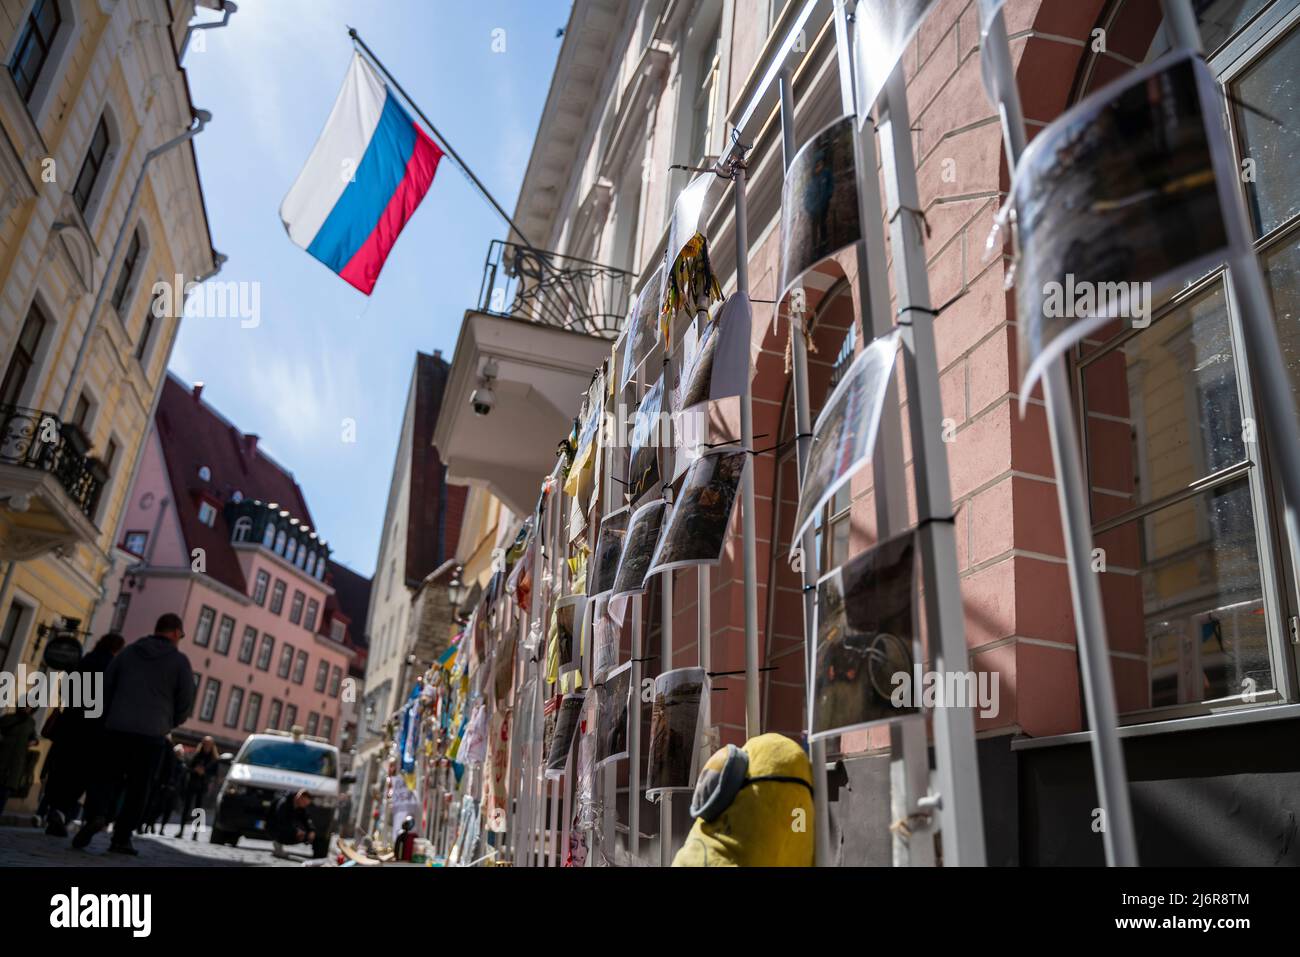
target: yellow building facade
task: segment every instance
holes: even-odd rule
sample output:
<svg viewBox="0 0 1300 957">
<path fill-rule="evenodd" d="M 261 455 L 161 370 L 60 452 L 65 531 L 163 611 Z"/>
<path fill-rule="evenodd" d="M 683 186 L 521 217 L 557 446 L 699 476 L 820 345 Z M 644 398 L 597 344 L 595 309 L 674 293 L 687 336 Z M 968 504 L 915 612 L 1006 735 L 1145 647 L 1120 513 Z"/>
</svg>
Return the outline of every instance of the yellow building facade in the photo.
<svg viewBox="0 0 1300 957">
<path fill-rule="evenodd" d="M 181 58 L 193 37 L 196 0 L 6 0 L 0 7 L 0 414 L 0 667 L 11 672 L 40 662 L 50 636 L 62 632 L 86 641 L 92 620 L 107 626 L 112 616 L 104 597 L 129 556 L 119 549 L 120 519 L 178 328 L 177 314 L 154 314 L 154 284 L 200 281 L 216 273 L 221 257 L 213 250 L 192 140 L 210 117 L 193 106 Z M 10 797 L 10 812 L 33 808 L 39 788 Z M 220 0 L 203 0 L 197 6 L 220 10 Z M 196 20 L 221 23 L 206 12 Z"/>
</svg>

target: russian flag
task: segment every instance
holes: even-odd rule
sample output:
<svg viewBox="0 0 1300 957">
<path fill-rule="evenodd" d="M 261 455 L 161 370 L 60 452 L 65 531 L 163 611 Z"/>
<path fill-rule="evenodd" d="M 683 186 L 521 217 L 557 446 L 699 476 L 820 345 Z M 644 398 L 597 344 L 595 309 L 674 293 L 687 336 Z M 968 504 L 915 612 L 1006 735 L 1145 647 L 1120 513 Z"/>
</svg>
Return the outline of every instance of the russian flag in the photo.
<svg viewBox="0 0 1300 957">
<path fill-rule="evenodd" d="M 386 259 L 401 232 L 430 187 L 443 150 L 415 124 L 371 66 L 355 52 L 347 77 L 325 126 L 305 166 L 282 203 L 279 214 L 291 240 L 367 296 L 371 293 Z"/>
</svg>

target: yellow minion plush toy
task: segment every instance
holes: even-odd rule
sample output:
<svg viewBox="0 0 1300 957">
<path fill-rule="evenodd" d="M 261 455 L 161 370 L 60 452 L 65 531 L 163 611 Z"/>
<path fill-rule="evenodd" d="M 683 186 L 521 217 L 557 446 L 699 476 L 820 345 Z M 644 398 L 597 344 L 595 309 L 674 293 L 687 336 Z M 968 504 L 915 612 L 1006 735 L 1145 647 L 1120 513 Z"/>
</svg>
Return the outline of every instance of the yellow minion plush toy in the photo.
<svg viewBox="0 0 1300 957">
<path fill-rule="evenodd" d="M 749 740 L 742 749 L 730 744 L 715 753 L 700 771 L 690 809 L 694 822 L 688 837 L 672 863 L 674 867 L 813 866 L 814 857 L 813 804 L 810 760 L 795 740 L 770 732 Z"/>
</svg>

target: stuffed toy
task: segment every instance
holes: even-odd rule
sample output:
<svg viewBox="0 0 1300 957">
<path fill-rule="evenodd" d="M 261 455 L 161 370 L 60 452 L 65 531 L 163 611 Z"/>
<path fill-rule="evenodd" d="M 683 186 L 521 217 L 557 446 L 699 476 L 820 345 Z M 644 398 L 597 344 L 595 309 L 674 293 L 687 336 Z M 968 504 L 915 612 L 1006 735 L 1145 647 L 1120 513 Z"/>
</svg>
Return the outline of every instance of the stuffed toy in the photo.
<svg viewBox="0 0 1300 957">
<path fill-rule="evenodd" d="M 750 739 L 742 750 L 731 744 L 716 752 L 701 769 L 690 809 L 694 824 L 684 844 L 674 859 L 674 867 L 813 866 L 814 858 L 813 803 L 810 761 L 800 745 L 785 736 L 769 733 Z"/>
</svg>

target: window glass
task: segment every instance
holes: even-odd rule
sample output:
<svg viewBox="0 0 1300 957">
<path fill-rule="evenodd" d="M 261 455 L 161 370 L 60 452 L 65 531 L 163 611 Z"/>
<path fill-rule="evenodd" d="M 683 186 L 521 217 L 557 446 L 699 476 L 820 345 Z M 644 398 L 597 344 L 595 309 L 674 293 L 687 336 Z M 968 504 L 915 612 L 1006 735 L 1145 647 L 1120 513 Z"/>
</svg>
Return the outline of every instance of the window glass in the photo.
<svg viewBox="0 0 1300 957">
<path fill-rule="evenodd" d="M 20 38 L 9 65 L 10 72 L 23 100 L 30 103 L 42 71 L 49 58 L 61 21 L 57 0 L 36 0 L 24 22 Z"/>
<path fill-rule="evenodd" d="M 1293 394 L 1300 408 L 1300 230 L 1295 230 L 1276 241 L 1261 257 L 1261 265 L 1265 270 L 1267 282 L 1271 290 L 1279 341 L 1290 376 Z"/>
<path fill-rule="evenodd" d="M 105 117 L 101 116 L 93 134 L 79 174 L 73 189 L 74 201 L 83 215 L 86 211 L 98 180 L 106 161 L 110 143 L 110 137 Z"/>
<path fill-rule="evenodd" d="M 289 616 L 290 623 L 299 624 L 302 618 L 305 601 L 305 594 L 299 590 L 295 590 L 292 600 Z"/>
<path fill-rule="evenodd" d="M 327 661 L 323 660 L 318 663 L 318 668 L 315 679 L 314 690 L 318 692 L 324 691 L 328 680 L 329 670 L 329 665 Z"/>
<path fill-rule="evenodd" d="M 138 262 L 142 246 L 140 231 L 138 227 L 134 232 L 123 261 L 112 296 L 112 303 L 115 310 L 120 314 Z"/>
<path fill-rule="evenodd" d="M 1237 129 L 1243 161 L 1252 165 L 1243 176 L 1250 212 L 1257 235 L 1266 234 L 1300 212 L 1300 183 L 1295 175 L 1300 166 L 1300 28 L 1294 28 L 1271 47 L 1232 83 L 1233 98 L 1241 105 L 1235 108 Z"/>
<path fill-rule="evenodd" d="M 254 602 L 260 606 L 264 604 L 270 579 L 269 573 L 264 570 L 259 570 L 256 574 L 253 596 Z"/>
<path fill-rule="evenodd" d="M 1158 510 L 1097 536 L 1095 546 L 1105 549 L 1108 565 L 1103 580 L 1106 616 L 1113 649 L 1127 649 L 1127 636 L 1144 635 L 1149 698 L 1125 700 L 1124 683 L 1119 681 L 1121 712 L 1192 703 L 1269 690 L 1273 685 L 1248 479 L 1244 477 Z"/>
<path fill-rule="evenodd" d="M 17 405 L 23 394 L 28 376 L 36 360 L 36 352 L 42 338 L 47 322 L 40 308 L 34 302 L 28 313 L 14 349 L 2 383 L 0 383 L 0 405 L 12 406 Z"/>
<path fill-rule="evenodd" d="M 205 647 L 209 645 L 215 617 L 215 610 L 207 606 L 202 606 L 193 638 L 194 644 L 201 647 Z"/>
<path fill-rule="evenodd" d="M 225 727 L 236 727 L 238 724 L 243 702 L 244 690 L 238 687 L 231 687 L 224 720 Z"/>
<path fill-rule="evenodd" d="M 286 644 L 282 646 L 280 660 L 277 669 L 277 675 L 282 678 L 288 678 L 292 665 L 294 650 L 293 646 Z"/>
<path fill-rule="evenodd" d="M 249 696 L 248 707 L 245 714 L 244 731 L 254 732 L 258 730 L 262 701 L 263 699 L 261 694 L 253 691 Z"/>
<path fill-rule="evenodd" d="M 294 683 L 300 684 L 304 683 L 309 654 L 305 651 L 298 651 L 293 670 L 292 679 Z"/>
<path fill-rule="evenodd" d="M 261 646 L 258 653 L 257 668 L 263 671 L 268 671 L 271 662 L 274 644 L 274 638 L 269 634 L 263 634 Z"/>
<path fill-rule="evenodd" d="M 221 681 L 208 677 L 200 712 L 200 718 L 204 721 L 212 721 L 215 715 L 221 687 Z"/>
<path fill-rule="evenodd" d="M 273 613 L 279 615 L 282 610 L 287 587 L 285 581 L 277 579 L 274 585 L 269 610 Z"/>
<path fill-rule="evenodd" d="M 1185 490 L 1192 482 L 1246 460 L 1232 344 L 1222 283 L 1217 283 L 1207 292 L 1154 321 L 1151 326 L 1082 367 L 1089 467 L 1096 519 L 1110 518 L 1130 508 Z"/>
<path fill-rule="evenodd" d="M 272 730 L 278 730 L 283 706 L 281 700 L 272 698 L 268 716 L 267 727 Z"/>
<path fill-rule="evenodd" d="M 242 663 L 246 664 L 252 661 L 258 633 L 256 627 L 250 625 L 246 627 L 241 639 L 241 643 L 238 654 L 238 660 Z M 269 648 L 266 650 L 269 657 Z"/>
<path fill-rule="evenodd" d="M 236 624 L 235 620 L 229 616 L 222 616 L 214 651 L 223 655 L 228 655 L 233 636 L 233 632 Z"/>
</svg>

